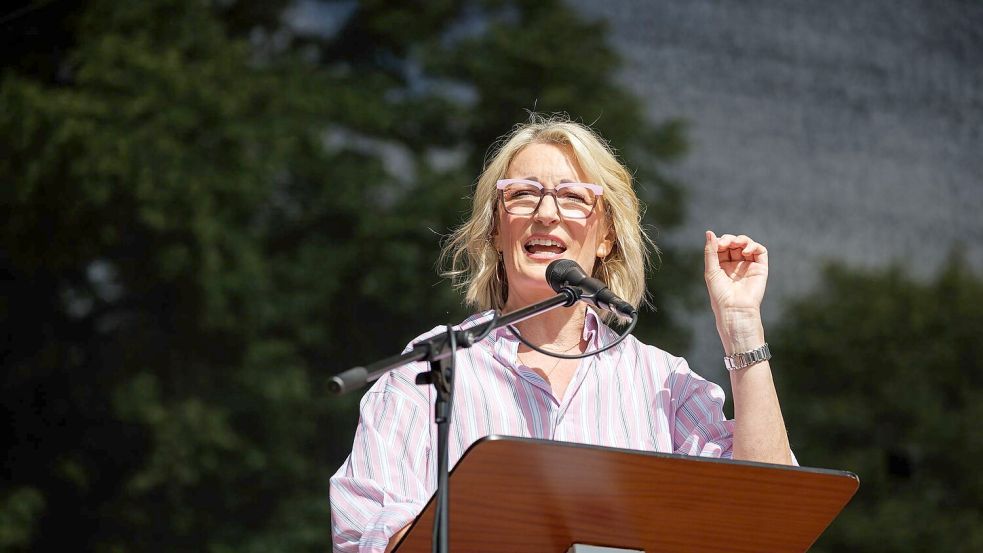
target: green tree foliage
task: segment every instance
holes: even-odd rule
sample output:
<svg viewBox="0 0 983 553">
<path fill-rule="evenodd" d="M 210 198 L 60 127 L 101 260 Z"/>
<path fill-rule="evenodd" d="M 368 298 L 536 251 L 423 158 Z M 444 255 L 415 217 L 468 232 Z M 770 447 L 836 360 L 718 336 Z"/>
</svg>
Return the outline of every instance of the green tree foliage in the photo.
<svg viewBox="0 0 983 553">
<path fill-rule="evenodd" d="M 325 396 L 325 377 L 352 365 L 394 352 L 420 331 L 466 315 L 458 297 L 434 272 L 440 235 L 460 221 L 487 145 L 524 117 L 524 109 L 568 112 L 596 124 L 636 169 L 651 221 L 666 230 L 681 221 L 680 187 L 659 175 L 658 166 L 684 152 L 679 123 L 649 126 L 637 101 L 611 83 L 617 62 L 599 25 L 583 22 L 558 1 L 431 2 L 414 5 L 390 2 L 290 2 L 161 0 L 123 2 L 39 3 L 0 23 L 5 43 L 0 89 L 0 306 L 4 329 L 2 411 L 9 434 L 0 499 L 0 547 L 9 550 L 174 551 L 324 551 L 329 541 L 327 479 L 350 448 L 357 398 L 335 399 Z M 679 350 L 686 339 L 664 308 L 646 327 L 665 346 Z M 313 8 L 325 25 L 305 28 L 295 14 Z M 688 286 L 659 277 L 658 288 L 684 292 Z M 681 266 L 681 258 L 669 251 L 664 265 Z"/>
<path fill-rule="evenodd" d="M 953 260 L 932 283 L 920 283 L 897 268 L 862 273 L 835 266 L 826 271 L 823 288 L 792 305 L 771 342 L 786 368 L 780 375 L 781 395 L 793 447 L 803 465 L 848 469 L 858 474 L 862 483 L 857 496 L 814 548 L 818 551 L 898 552 L 983 551 L 983 476 L 976 466 L 983 453 L 983 434 L 978 429 L 983 407 L 983 280 L 958 260 Z"/>
</svg>

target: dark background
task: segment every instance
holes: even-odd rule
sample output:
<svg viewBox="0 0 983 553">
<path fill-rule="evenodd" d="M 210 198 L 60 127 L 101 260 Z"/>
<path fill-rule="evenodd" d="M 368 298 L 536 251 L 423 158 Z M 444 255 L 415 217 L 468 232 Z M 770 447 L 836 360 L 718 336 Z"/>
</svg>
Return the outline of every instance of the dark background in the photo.
<svg viewBox="0 0 983 553">
<path fill-rule="evenodd" d="M 440 238 L 461 221 L 486 148 L 531 110 L 562 111 L 599 129 L 636 173 L 648 224 L 664 252 L 650 282 L 657 311 L 646 310 L 637 333 L 642 340 L 690 357 L 697 370 L 723 384 L 698 264 L 703 228 L 746 231 L 770 246 L 773 268 L 765 317 L 793 447 L 802 464 L 857 471 L 862 490 L 814 549 L 818 551 L 975 551 L 983 549 L 983 478 L 974 465 L 983 451 L 983 419 L 981 235 L 981 7 L 975 2 L 826 3 L 808 8 L 781 2 L 661 2 L 445 1 L 424 3 L 153 0 L 133 3 L 53 1 L 6 7 L 0 16 L 0 303 L 4 456 L 0 506 L 0 549 L 12 551 L 305 551 L 331 547 L 327 480 L 350 449 L 358 397 L 328 397 L 324 383 L 334 372 L 396 351 L 423 330 L 468 314 L 435 267 Z"/>
</svg>

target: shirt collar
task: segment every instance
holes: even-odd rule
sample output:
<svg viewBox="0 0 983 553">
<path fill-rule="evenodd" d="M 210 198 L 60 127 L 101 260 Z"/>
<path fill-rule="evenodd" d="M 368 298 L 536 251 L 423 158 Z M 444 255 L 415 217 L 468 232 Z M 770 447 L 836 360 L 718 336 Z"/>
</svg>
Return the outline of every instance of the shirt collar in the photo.
<svg viewBox="0 0 983 553">
<path fill-rule="evenodd" d="M 598 332 L 602 323 L 598 314 L 592 307 L 588 306 L 586 312 L 585 322 L 582 336 L 585 341 L 592 343 L 597 336 L 599 332 Z"/>
</svg>

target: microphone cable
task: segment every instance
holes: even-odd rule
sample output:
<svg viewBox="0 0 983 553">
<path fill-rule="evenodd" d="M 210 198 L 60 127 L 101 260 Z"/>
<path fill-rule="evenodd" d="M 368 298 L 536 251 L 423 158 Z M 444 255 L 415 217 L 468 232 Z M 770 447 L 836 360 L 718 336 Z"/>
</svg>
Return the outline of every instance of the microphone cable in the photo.
<svg viewBox="0 0 983 553">
<path fill-rule="evenodd" d="M 513 325 L 507 325 L 508 330 L 521 342 L 535 351 L 551 357 L 563 359 L 579 359 L 597 355 L 605 351 L 612 349 L 626 339 L 636 326 L 638 319 L 638 313 L 635 311 L 628 326 L 616 340 L 609 344 L 603 347 L 593 351 L 588 351 L 581 354 L 574 354 L 570 355 L 553 352 L 543 349 L 533 344 L 523 337 Z"/>
</svg>

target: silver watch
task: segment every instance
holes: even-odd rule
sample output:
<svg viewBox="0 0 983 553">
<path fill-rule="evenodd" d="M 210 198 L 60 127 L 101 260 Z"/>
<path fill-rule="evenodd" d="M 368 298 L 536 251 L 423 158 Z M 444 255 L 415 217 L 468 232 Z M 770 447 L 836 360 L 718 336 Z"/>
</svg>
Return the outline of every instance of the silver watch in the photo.
<svg viewBox="0 0 983 553">
<path fill-rule="evenodd" d="M 766 342 L 764 345 L 755 349 L 746 352 L 738 353 L 724 357 L 724 364 L 728 371 L 732 371 L 742 369 L 760 362 L 770 359 L 772 356 L 768 345 Z"/>
</svg>

